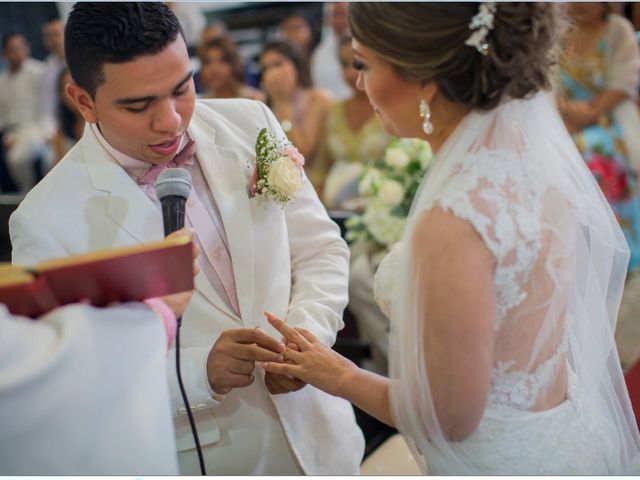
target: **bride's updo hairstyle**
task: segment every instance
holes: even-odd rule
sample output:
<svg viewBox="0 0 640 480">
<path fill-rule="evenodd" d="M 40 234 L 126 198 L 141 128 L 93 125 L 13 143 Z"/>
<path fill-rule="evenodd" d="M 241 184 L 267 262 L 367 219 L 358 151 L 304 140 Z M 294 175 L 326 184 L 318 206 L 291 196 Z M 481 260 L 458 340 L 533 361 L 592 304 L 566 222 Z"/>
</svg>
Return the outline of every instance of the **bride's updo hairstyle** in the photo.
<svg viewBox="0 0 640 480">
<path fill-rule="evenodd" d="M 434 80 L 449 100 L 463 104 L 473 109 L 488 110 L 494 108 L 504 96 L 518 99 L 550 87 L 550 67 L 556 63 L 556 46 L 560 32 L 559 11 L 557 6 L 549 3 L 496 3 L 492 29 L 488 30 L 485 40 L 488 48 L 485 56 L 478 48 L 465 44 L 474 31 L 468 25 L 478 13 L 481 3 L 458 3 L 352 2 L 349 8 L 349 23 L 352 36 L 383 59 L 390 62 L 406 79 L 420 81 Z"/>
</svg>

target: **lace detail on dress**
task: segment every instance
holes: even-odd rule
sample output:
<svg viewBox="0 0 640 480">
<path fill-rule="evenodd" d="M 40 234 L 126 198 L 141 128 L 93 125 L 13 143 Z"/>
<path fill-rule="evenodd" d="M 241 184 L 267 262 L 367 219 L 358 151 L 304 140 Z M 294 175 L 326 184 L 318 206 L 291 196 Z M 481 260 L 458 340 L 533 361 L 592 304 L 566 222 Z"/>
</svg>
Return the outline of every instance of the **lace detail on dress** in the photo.
<svg viewBox="0 0 640 480">
<path fill-rule="evenodd" d="M 395 295 L 395 286 L 397 283 L 397 276 L 399 272 L 400 259 L 402 258 L 403 246 L 403 242 L 398 242 L 392 248 L 388 254 L 382 260 L 374 276 L 374 297 L 382 312 L 389 318 L 391 318 L 391 310 L 392 300 Z"/>
<path fill-rule="evenodd" d="M 529 410 L 535 405 L 542 387 L 549 385 L 556 374 L 559 362 L 568 349 L 568 333 L 570 320 L 567 318 L 563 335 L 559 347 L 553 355 L 543 362 L 531 373 L 524 371 L 509 371 L 516 361 L 498 362 L 492 370 L 491 381 L 491 387 L 488 398 L 488 405 L 503 405 L 522 410 Z"/>
<path fill-rule="evenodd" d="M 520 304 L 527 297 L 523 287 L 537 258 L 541 243 L 540 232 L 541 192 L 536 189 L 531 177 L 525 168 L 524 161 L 511 151 L 489 150 L 483 148 L 477 153 L 470 156 L 450 178 L 428 207 L 436 204 L 471 223 L 481 236 L 496 259 L 496 269 L 494 277 L 494 297 L 496 312 L 496 330 L 500 328 L 507 311 Z"/>
</svg>

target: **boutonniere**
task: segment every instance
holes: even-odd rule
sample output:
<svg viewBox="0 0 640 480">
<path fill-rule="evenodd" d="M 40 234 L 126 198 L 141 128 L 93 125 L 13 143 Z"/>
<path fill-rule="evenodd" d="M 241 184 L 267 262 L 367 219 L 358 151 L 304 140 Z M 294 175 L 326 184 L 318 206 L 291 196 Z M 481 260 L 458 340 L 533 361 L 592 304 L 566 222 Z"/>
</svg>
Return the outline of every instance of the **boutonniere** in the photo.
<svg viewBox="0 0 640 480">
<path fill-rule="evenodd" d="M 302 154 L 287 140 L 279 140 L 268 128 L 263 128 L 258 135 L 255 148 L 256 156 L 256 163 L 251 177 L 250 188 L 251 197 L 266 195 L 282 207 L 291 201 L 303 183 L 303 168 L 305 160 Z"/>
</svg>

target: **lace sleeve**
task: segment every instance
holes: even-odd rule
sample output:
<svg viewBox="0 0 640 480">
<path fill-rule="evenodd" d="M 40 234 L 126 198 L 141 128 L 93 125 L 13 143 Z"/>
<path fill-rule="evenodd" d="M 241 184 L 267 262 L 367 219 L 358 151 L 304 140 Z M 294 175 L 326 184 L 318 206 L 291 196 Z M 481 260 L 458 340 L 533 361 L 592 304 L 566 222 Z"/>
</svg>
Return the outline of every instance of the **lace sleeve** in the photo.
<svg viewBox="0 0 640 480">
<path fill-rule="evenodd" d="M 434 204 L 468 222 L 474 227 L 496 259 L 496 269 L 494 277 L 497 328 L 508 310 L 521 303 L 526 296 L 523 287 L 536 260 L 540 246 L 540 204 L 539 197 L 532 185 L 531 179 L 520 159 L 509 152 L 483 149 L 462 164 L 458 173 L 452 176 L 440 195 L 434 199 Z"/>
<path fill-rule="evenodd" d="M 399 272 L 400 259 L 404 250 L 404 242 L 398 242 L 392 248 L 388 254 L 384 257 L 377 270 L 374 277 L 374 297 L 383 313 L 389 318 L 391 318 L 391 310 L 392 300 L 396 294 L 395 287 L 397 283 L 397 276 Z"/>
</svg>

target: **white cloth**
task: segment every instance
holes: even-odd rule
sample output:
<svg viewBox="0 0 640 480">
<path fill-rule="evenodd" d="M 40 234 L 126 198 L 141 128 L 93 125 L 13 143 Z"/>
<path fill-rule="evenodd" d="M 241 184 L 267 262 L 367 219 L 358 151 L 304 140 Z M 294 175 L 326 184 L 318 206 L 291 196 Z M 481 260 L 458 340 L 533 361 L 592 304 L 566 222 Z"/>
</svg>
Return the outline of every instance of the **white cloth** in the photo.
<svg viewBox="0 0 640 480">
<path fill-rule="evenodd" d="M 327 28 L 322 40 L 314 50 L 311 59 L 311 74 L 313 85 L 330 91 L 334 100 L 339 101 L 349 98 L 353 93 L 349 85 L 344 81 L 339 56 L 339 40 L 333 31 Z"/>
<path fill-rule="evenodd" d="M 395 288 L 395 293 L 382 304 L 391 302 L 391 400 L 393 415 L 401 432 L 409 438 L 416 458 L 434 474 L 606 474 L 627 473 L 638 456 L 639 435 L 620 366 L 613 335 L 629 257 L 626 241 L 607 203 L 571 139 L 547 94 L 540 92 L 530 99 L 506 101 L 489 113 L 472 112 L 465 117 L 437 155 L 415 199 L 401 248 L 395 248 L 378 269 L 379 293 Z M 421 241 L 413 237 L 417 218 L 436 207 L 471 224 L 495 260 L 493 296 L 495 330 L 490 387 L 479 426 L 466 439 L 456 442 L 447 441 L 434 406 L 428 371 L 429 336 L 423 330 L 430 320 L 424 292 L 418 289 L 426 273 L 412 267 Z M 566 391 L 566 400 L 550 409 L 545 402 Z M 472 369 L 465 384 L 475 378 Z"/>
<path fill-rule="evenodd" d="M 167 379 L 166 335 L 162 322 L 157 315 L 141 304 L 133 303 L 105 309 L 76 305 L 57 309 L 36 321 L 10 315 L 4 306 L 0 305 L 0 434 L 0 475 L 170 475 L 178 473 L 178 469 Z"/>
<path fill-rule="evenodd" d="M 197 143 L 196 156 L 218 206 L 230 248 L 241 314 L 241 318 L 231 312 L 201 272 L 195 279 L 196 290 L 182 321 L 182 374 L 205 450 L 208 474 L 274 474 L 291 471 L 285 466 L 292 458 L 297 465 L 288 465 L 309 474 L 356 474 L 365 446 L 350 404 L 308 386 L 296 392 L 271 396 L 264 385 L 260 367 L 256 368 L 256 381 L 250 387 L 234 390 L 220 402 L 211 397 L 205 372 L 207 355 L 223 329 L 259 326 L 280 339 L 262 315 L 266 309 L 293 325 L 304 326 L 329 345 L 334 343 L 337 331 L 343 327 L 342 311 L 347 302 L 348 249 L 307 179 L 295 200 L 283 210 L 267 198 L 249 198 L 248 186 L 255 156 L 255 141 L 258 131 L 265 126 L 281 137 L 285 136 L 273 114 L 262 103 L 246 100 L 198 100 L 188 133 Z M 26 197 L 10 219 L 14 263 L 28 263 L 63 255 L 163 238 L 162 214 L 126 173 L 107 153 L 88 127 L 82 139 Z M 198 467 L 188 423 L 175 381 L 175 373 L 171 371 L 172 398 L 182 473 L 197 472 Z"/>
</svg>

